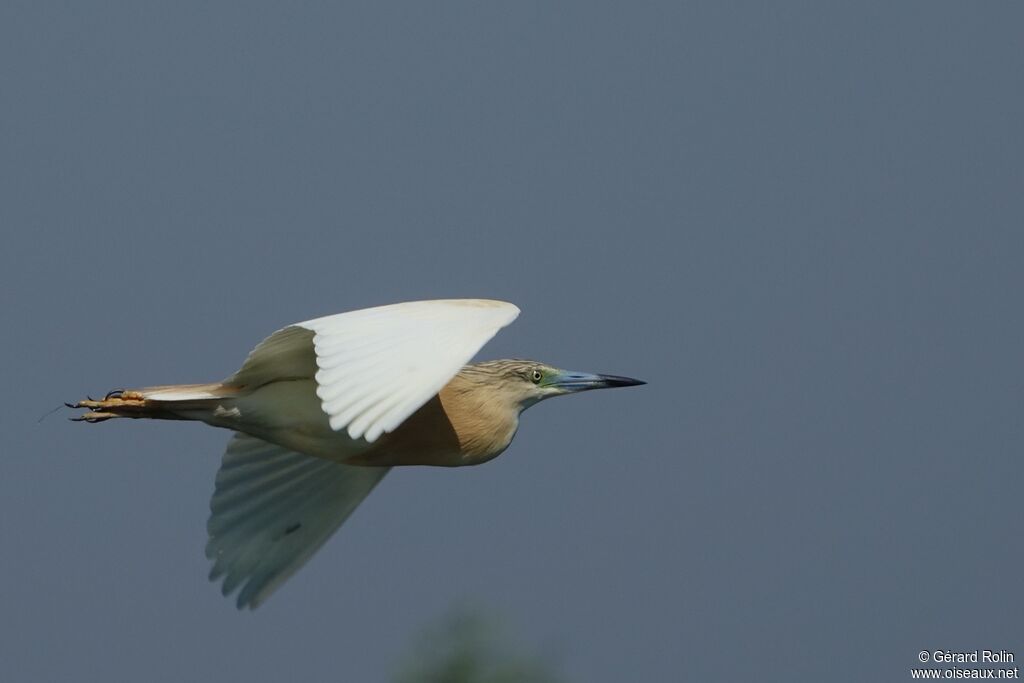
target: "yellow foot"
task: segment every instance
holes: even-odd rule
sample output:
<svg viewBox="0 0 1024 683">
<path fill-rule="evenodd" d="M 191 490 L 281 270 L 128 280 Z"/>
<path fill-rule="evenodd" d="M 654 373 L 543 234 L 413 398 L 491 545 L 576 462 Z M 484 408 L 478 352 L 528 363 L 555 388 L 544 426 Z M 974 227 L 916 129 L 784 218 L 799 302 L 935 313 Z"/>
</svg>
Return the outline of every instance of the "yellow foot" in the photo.
<svg viewBox="0 0 1024 683">
<path fill-rule="evenodd" d="M 105 420 L 122 416 L 115 413 L 96 411 L 92 411 L 78 417 L 68 418 L 72 421 L 84 421 L 90 423 L 95 423 L 105 421 Z"/>
<path fill-rule="evenodd" d="M 67 407 L 77 409 L 83 408 L 91 411 L 75 418 L 70 418 L 74 421 L 83 421 L 94 423 L 117 417 L 140 417 L 146 401 L 138 391 L 119 391 L 109 392 L 103 400 L 96 400 L 89 398 L 73 403 L 65 403 Z"/>
</svg>

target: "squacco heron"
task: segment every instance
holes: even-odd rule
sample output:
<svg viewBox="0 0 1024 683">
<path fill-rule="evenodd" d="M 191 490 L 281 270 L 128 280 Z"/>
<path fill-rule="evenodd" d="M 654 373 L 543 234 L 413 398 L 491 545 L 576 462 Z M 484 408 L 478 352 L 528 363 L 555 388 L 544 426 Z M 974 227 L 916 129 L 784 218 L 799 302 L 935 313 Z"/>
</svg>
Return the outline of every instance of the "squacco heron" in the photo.
<svg viewBox="0 0 1024 683">
<path fill-rule="evenodd" d="M 110 392 L 103 400 L 82 400 L 68 407 L 89 409 L 76 420 L 94 423 L 121 417 L 199 421 L 235 431 L 222 458 L 211 501 L 206 554 L 213 563 L 210 580 L 223 578 L 222 591 L 226 597 L 238 589 L 237 607 L 255 608 L 312 557 L 393 466 L 426 465 L 451 467 L 481 464 L 498 456 L 511 444 L 523 409 L 549 397 L 594 389 L 644 384 L 631 378 L 564 371 L 539 362 L 514 359 L 468 363 L 487 341 L 519 315 L 518 307 L 501 301 L 470 299 L 399 303 L 323 317 L 282 328 L 255 347 L 237 372 L 219 383 L 159 386 Z"/>
</svg>

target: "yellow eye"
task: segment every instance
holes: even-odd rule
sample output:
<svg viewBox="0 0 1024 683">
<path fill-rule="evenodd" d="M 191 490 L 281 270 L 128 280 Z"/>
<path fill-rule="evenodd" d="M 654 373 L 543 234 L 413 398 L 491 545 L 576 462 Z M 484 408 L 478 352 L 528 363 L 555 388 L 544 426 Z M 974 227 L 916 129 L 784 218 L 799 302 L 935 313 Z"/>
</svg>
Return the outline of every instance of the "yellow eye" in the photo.
<svg viewBox="0 0 1024 683">
<path fill-rule="evenodd" d="M 538 369 L 534 369 L 531 374 L 531 379 L 533 383 L 537 384 L 542 380 L 543 376 L 542 372 Z"/>
</svg>

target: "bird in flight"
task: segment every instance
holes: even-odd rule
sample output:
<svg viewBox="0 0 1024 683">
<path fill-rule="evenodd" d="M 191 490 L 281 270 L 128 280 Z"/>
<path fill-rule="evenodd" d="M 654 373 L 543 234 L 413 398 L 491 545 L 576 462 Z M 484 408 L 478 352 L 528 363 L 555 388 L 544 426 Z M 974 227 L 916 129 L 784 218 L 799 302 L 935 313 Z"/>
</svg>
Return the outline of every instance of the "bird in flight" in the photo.
<svg viewBox="0 0 1024 683">
<path fill-rule="evenodd" d="M 255 608 L 312 557 L 392 467 L 409 465 L 462 466 L 481 464 L 500 455 L 515 437 L 521 411 L 545 398 L 594 389 L 639 385 L 645 382 L 625 377 L 565 371 L 539 362 L 520 360 L 469 361 L 489 339 L 518 316 L 520 310 L 510 303 L 476 298 L 398 303 L 328 316 L 286 326 L 255 346 L 239 370 L 219 383 L 158 386 L 109 392 L 103 400 L 84 400 L 66 405 L 88 411 L 74 420 L 95 423 L 118 417 L 199 421 L 234 431 L 223 456 L 210 505 L 206 554 L 213 563 L 210 580 L 223 579 L 222 592 L 227 597 L 237 590 L 237 608 Z"/>
</svg>

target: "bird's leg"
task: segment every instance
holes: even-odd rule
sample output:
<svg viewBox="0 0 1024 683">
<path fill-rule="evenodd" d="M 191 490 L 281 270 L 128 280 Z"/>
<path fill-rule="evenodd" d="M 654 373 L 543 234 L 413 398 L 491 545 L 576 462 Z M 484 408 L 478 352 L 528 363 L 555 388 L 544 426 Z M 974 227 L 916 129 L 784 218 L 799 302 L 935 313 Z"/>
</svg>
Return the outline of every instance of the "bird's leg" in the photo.
<svg viewBox="0 0 1024 683">
<path fill-rule="evenodd" d="M 92 410 L 96 410 L 115 407 L 141 406 L 145 401 L 144 397 L 140 392 L 121 390 L 117 390 L 107 394 L 104 399 L 96 400 L 89 398 L 77 402 L 73 404 L 69 403 L 67 407 L 76 408 L 86 408 Z"/>
<path fill-rule="evenodd" d="M 147 408 L 146 401 L 141 393 L 136 391 L 118 390 L 109 392 L 102 401 L 89 398 L 73 403 L 65 403 L 67 407 L 77 409 L 86 409 L 90 411 L 76 418 L 70 418 L 74 421 L 83 421 L 91 423 L 99 422 L 116 417 L 141 417 Z"/>
</svg>

